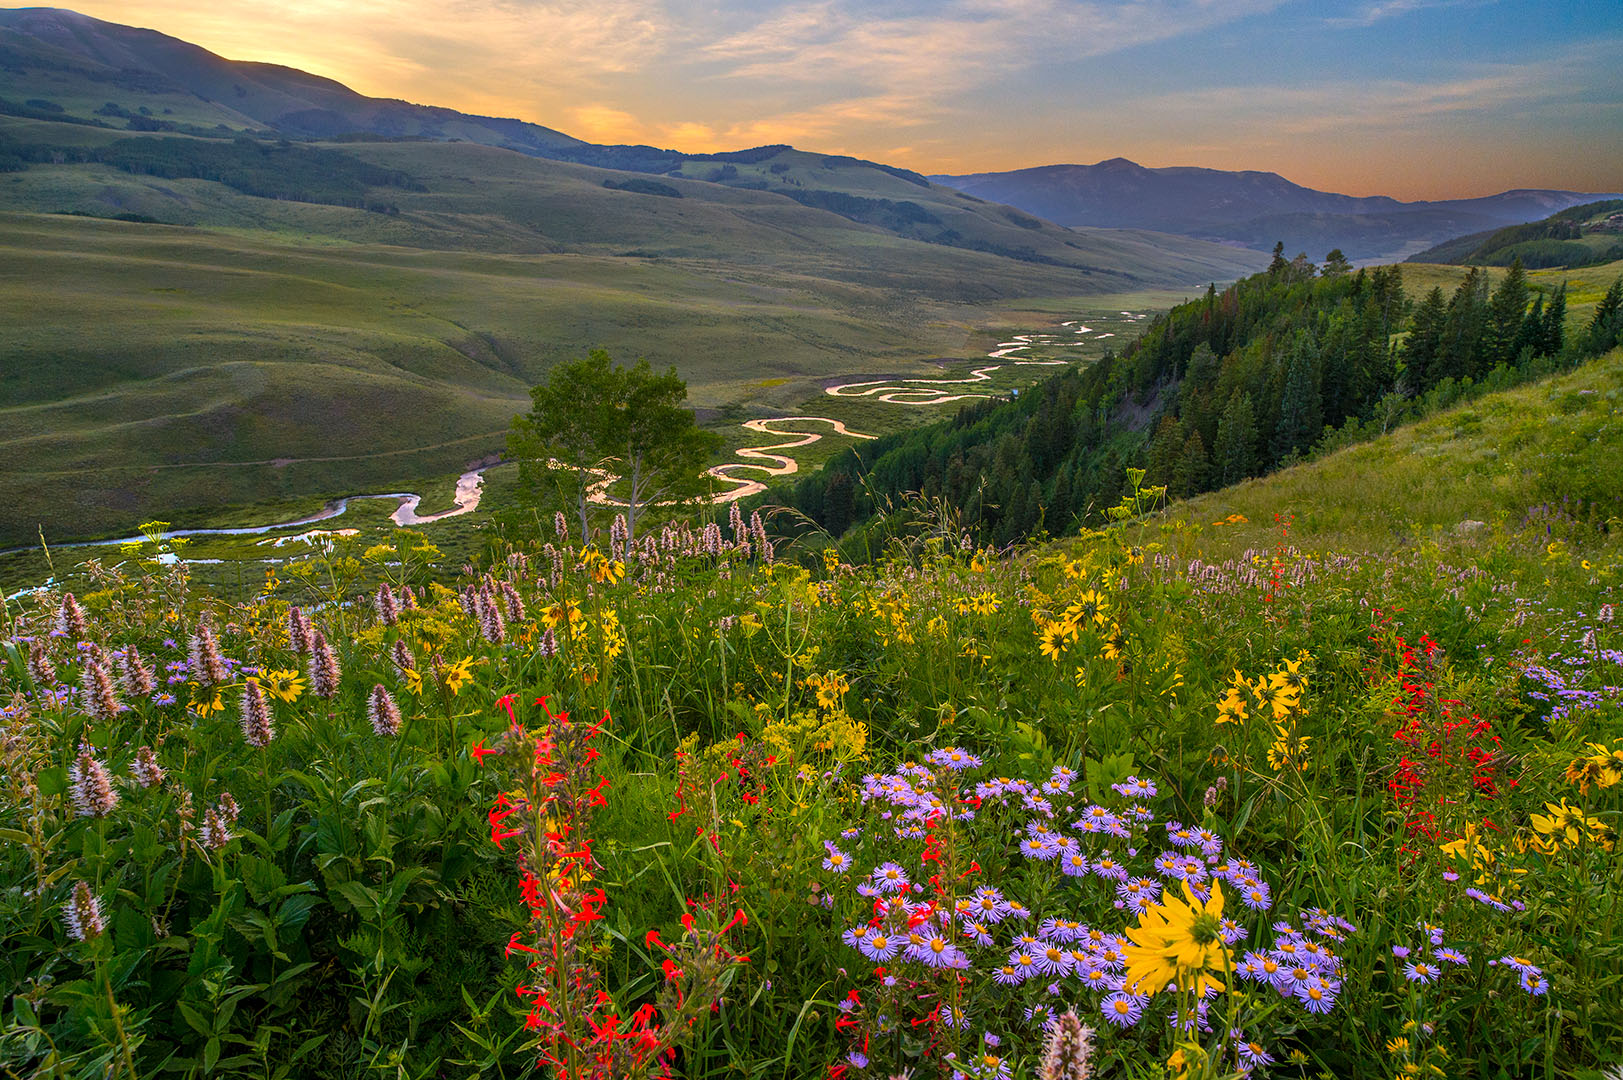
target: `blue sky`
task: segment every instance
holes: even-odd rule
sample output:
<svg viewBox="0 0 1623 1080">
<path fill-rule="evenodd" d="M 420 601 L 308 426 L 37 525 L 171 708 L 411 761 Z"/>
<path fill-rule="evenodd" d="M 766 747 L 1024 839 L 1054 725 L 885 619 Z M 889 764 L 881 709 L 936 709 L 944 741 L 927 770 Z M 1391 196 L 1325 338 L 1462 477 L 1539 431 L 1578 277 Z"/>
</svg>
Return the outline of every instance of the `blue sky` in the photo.
<svg viewBox="0 0 1623 1080">
<path fill-rule="evenodd" d="M 930 172 L 972 172 L 1124 156 L 1145 164 L 1270 170 L 1319 189 L 1410 198 L 1460 197 L 1519 187 L 1623 189 L 1623 0 L 1372 0 L 1343 3 L 1278 0 L 522 0 L 283 0 L 267 33 L 266 4 L 239 0 L 147 0 L 84 0 L 76 9 L 104 19 L 153 27 L 235 58 L 287 63 L 344 81 L 362 92 L 529 119 L 594 141 L 642 142 L 699 152 L 783 141 L 814 150 L 854 154 Z"/>
</svg>

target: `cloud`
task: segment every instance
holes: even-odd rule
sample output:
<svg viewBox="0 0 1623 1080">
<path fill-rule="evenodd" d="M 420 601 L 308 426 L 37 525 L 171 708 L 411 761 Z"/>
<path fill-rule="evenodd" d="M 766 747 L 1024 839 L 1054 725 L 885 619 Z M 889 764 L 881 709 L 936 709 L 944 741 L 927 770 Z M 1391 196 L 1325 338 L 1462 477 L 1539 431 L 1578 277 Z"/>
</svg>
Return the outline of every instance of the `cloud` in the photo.
<svg viewBox="0 0 1623 1080">
<path fill-rule="evenodd" d="M 1391 18 L 1400 17 L 1418 11 L 1432 9 L 1487 6 L 1498 2 L 1498 0 L 1378 0 L 1378 2 L 1369 3 L 1353 15 L 1326 18 L 1325 25 L 1338 28 L 1369 27 Z"/>
<path fill-rule="evenodd" d="M 642 122 L 631 113 L 601 104 L 590 104 L 572 109 L 573 129 L 576 136 L 592 142 L 608 144 L 635 144 L 643 142 L 646 129 Z"/>
</svg>

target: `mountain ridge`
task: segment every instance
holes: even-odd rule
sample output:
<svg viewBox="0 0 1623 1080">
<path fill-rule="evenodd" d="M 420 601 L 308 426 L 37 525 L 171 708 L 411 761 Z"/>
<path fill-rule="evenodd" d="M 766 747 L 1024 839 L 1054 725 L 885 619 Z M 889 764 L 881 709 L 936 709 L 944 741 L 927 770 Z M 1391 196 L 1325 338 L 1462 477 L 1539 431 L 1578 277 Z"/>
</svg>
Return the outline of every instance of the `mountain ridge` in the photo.
<svg viewBox="0 0 1623 1080">
<path fill-rule="evenodd" d="M 1357 259 L 1378 259 L 1413 253 L 1404 247 L 1536 219 L 1610 194 L 1521 187 L 1482 197 L 1405 202 L 1389 196 L 1354 196 L 1308 188 L 1271 171 L 1249 170 L 1231 171 L 1192 166 L 1147 167 L 1118 156 L 1092 164 L 1053 164 L 1006 171 L 931 175 L 930 180 L 982 198 L 1006 203 L 1069 227 L 1135 227 L 1239 244 L 1263 251 L 1282 241 L 1289 251 L 1306 250 L 1317 256 L 1335 246 Z M 1325 215 L 1347 217 L 1347 222 L 1325 221 Z"/>
</svg>

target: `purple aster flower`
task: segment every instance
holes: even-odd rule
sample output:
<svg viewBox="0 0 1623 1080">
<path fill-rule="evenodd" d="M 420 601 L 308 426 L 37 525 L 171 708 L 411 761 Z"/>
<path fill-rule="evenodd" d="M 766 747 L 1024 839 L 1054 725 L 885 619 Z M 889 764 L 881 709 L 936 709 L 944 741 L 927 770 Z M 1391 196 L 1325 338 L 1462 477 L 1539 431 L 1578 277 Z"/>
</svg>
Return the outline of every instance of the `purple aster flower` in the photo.
<svg viewBox="0 0 1623 1080">
<path fill-rule="evenodd" d="M 1321 1014 L 1330 1012 L 1333 1007 L 1340 988 L 1340 982 L 1319 977 L 1299 986 L 1295 996 L 1308 1011 Z"/>
<path fill-rule="evenodd" d="M 1002 985 L 1018 985 L 1028 977 L 1027 970 L 1011 963 L 1002 966 L 995 970 L 993 976 L 995 981 Z"/>
<path fill-rule="evenodd" d="M 1236 1047 L 1239 1064 L 1244 1069 L 1250 1070 L 1263 1068 L 1274 1063 L 1274 1058 L 1258 1043 L 1254 1041 L 1243 1041 L 1237 1035 L 1236 1040 Z"/>
<path fill-rule="evenodd" d="M 1045 945 L 1039 945 L 1036 957 L 1038 972 L 1047 975 L 1065 975 L 1070 973 L 1072 961 L 1068 952 L 1059 943 L 1049 943 Z"/>
<path fill-rule="evenodd" d="M 1405 959 L 1409 957 L 1411 950 L 1406 946 L 1400 946 L 1394 945 L 1391 950 L 1394 956 L 1399 959 Z"/>
<path fill-rule="evenodd" d="M 1420 983 L 1423 987 L 1435 982 L 1438 975 L 1438 969 L 1422 960 L 1417 960 L 1404 964 L 1404 978 L 1409 979 L 1410 983 Z"/>
<path fill-rule="evenodd" d="M 1459 965 L 1463 965 L 1469 962 L 1467 957 L 1461 952 L 1453 948 L 1438 948 L 1434 954 L 1438 960 Z"/>
<path fill-rule="evenodd" d="M 1020 982 L 1039 974 L 1039 970 L 1036 953 L 1030 950 L 1016 949 L 1009 954 L 1008 963 L 1017 973 L 1018 977 L 1014 982 Z"/>
<path fill-rule="evenodd" d="M 1077 877 L 1085 876 L 1089 872 L 1090 866 L 1086 857 L 1078 851 L 1070 851 L 1061 856 L 1060 861 L 1061 870 L 1066 876 Z"/>
<path fill-rule="evenodd" d="M 849 871 L 851 861 L 848 855 L 840 850 L 830 841 L 824 840 L 826 854 L 822 864 L 824 869 L 843 874 Z"/>
<path fill-rule="evenodd" d="M 1109 856 L 1109 852 L 1105 852 L 1093 860 L 1091 871 L 1097 876 L 1105 880 L 1118 882 L 1124 880 L 1129 876 L 1126 868 Z"/>
<path fill-rule="evenodd" d="M 931 763 L 956 771 L 980 767 L 982 763 L 979 758 L 958 747 L 949 747 L 935 751 L 927 757 Z"/>
<path fill-rule="evenodd" d="M 961 923 L 961 931 L 964 936 L 975 945 L 985 947 L 993 944 L 993 937 L 986 922 L 966 919 Z"/>
<path fill-rule="evenodd" d="M 1019 846 L 1020 853 L 1025 857 L 1041 861 L 1051 861 L 1057 858 L 1059 854 L 1058 849 L 1047 840 L 1039 837 L 1029 837 L 1022 840 Z"/>
<path fill-rule="evenodd" d="M 1541 974 L 1533 971 L 1524 971 L 1521 975 L 1520 982 L 1521 988 L 1532 996 L 1542 996 L 1547 994 L 1549 986 L 1547 979 Z"/>
<path fill-rule="evenodd" d="M 887 934 L 877 928 L 871 928 L 868 933 L 856 942 L 856 946 L 868 959 L 878 962 L 886 962 L 895 956 L 901 947 L 901 938 Z"/>
<path fill-rule="evenodd" d="M 871 876 L 871 880 L 881 893 L 896 893 L 904 890 L 910 885 L 906 874 L 900 866 L 893 862 L 886 862 L 874 870 Z"/>
<path fill-rule="evenodd" d="M 1106 1021 L 1119 1028 L 1133 1027 L 1142 1016 L 1143 1000 L 1139 996 L 1122 991 L 1116 991 L 1106 996 L 1101 1003 L 1101 1010 Z"/>
<path fill-rule="evenodd" d="M 1125 797 L 1131 799 L 1143 799 L 1152 798 L 1157 794 L 1157 790 L 1153 782 L 1141 779 L 1135 775 L 1130 775 L 1123 782 L 1111 785 L 1113 789 Z"/>
<path fill-rule="evenodd" d="M 1258 882 L 1241 889 L 1239 893 L 1241 901 L 1249 908 L 1259 911 L 1264 911 L 1271 907 L 1272 901 L 1270 887 L 1265 883 Z"/>
</svg>

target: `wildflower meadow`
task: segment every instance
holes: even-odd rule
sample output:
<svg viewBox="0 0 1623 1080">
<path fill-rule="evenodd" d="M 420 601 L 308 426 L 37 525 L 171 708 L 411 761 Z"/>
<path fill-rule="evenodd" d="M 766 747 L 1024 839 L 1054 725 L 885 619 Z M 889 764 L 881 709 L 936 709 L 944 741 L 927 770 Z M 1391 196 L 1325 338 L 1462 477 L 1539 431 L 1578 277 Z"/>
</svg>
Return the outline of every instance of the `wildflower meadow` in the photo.
<svg viewBox="0 0 1623 1080">
<path fill-rule="evenodd" d="M 148 548 L 7 604 L 0 644 L 0 980 L 0 1068 L 7 1077 L 187 1077 L 912 1078 L 1597 1076 L 1623 1059 L 1623 869 L 1615 845 L 1623 793 L 1623 636 L 1614 611 L 1623 557 L 1614 534 L 1561 514 L 1377 552 L 1311 550 L 1282 510 L 1266 547 L 1230 542 L 1242 517 L 1203 523 L 1142 514 L 1130 503 L 1115 526 L 1040 547 L 982 548 L 944 516 L 856 566 L 834 547 L 773 537 L 759 518 L 584 537 L 565 520 L 455 575 L 418 531 L 338 542 L 326 556 L 286 566 L 251 597 L 211 596 Z"/>
</svg>

